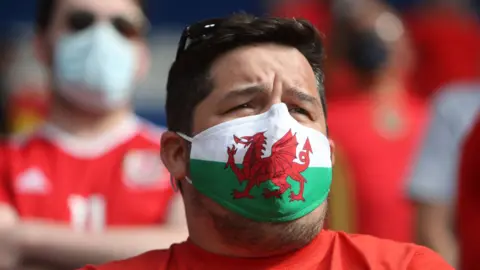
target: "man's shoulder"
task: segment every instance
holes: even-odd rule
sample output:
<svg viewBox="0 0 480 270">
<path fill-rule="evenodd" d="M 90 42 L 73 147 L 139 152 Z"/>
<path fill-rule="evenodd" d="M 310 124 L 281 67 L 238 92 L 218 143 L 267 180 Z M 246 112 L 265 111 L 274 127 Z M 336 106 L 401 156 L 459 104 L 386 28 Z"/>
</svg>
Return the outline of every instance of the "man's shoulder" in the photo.
<svg viewBox="0 0 480 270">
<path fill-rule="evenodd" d="M 5 137 L 0 145 L 2 147 L 5 149 L 16 150 L 20 150 L 25 149 L 30 146 L 33 145 L 37 145 L 38 143 L 39 142 L 44 141 L 44 137 L 40 134 L 42 134 L 42 126 L 41 126 L 31 132 L 27 133 L 15 134 Z"/>
<path fill-rule="evenodd" d="M 365 248 L 366 251 L 374 253 L 378 252 L 387 251 L 390 253 L 398 251 L 410 253 L 414 254 L 417 250 L 421 250 L 428 249 L 424 247 L 411 243 L 405 243 L 387 239 L 379 238 L 374 236 L 361 234 L 351 234 L 339 233 L 341 237 L 347 238 L 356 246 L 360 247 Z"/>
<path fill-rule="evenodd" d="M 453 269 L 437 254 L 431 250 L 425 247 L 410 243 L 403 243 L 391 240 L 383 239 L 372 236 L 366 235 L 353 234 L 337 233 L 337 237 L 343 240 L 345 246 L 351 245 L 356 250 L 362 253 L 365 258 L 373 263 L 383 262 L 392 265 L 405 265 L 407 269 L 416 270 L 431 269 L 440 270 Z"/>
<path fill-rule="evenodd" d="M 46 151 L 50 152 L 57 150 L 53 145 L 49 144 L 40 136 L 36 132 L 28 134 L 15 135 L 4 138 L 0 141 L 0 150 L 2 158 L 10 164 L 14 164 L 23 163 L 27 161 L 28 157 L 34 156 L 32 157 L 39 156 L 35 154 Z M 37 158 L 37 161 L 44 158 L 44 156 Z"/>
<path fill-rule="evenodd" d="M 80 270 L 131 270 L 142 269 L 147 270 L 151 269 L 158 270 L 165 269 L 170 255 L 170 250 L 154 250 L 142 254 L 125 260 L 116 261 L 102 265 L 96 266 L 88 265 Z"/>
</svg>

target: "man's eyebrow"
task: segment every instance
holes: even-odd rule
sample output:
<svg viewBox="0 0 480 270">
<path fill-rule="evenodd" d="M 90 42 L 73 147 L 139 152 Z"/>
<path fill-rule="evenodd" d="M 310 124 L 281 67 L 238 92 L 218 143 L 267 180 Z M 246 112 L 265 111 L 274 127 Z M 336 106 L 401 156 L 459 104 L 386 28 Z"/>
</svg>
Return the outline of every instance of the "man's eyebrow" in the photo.
<svg viewBox="0 0 480 270">
<path fill-rule="evenodd" d="M 235 98 L 252 96 L 253 95 L 260 93 L 266 92 L 267 91 L 267 87 L 263 85 L 252 85 L 240 88 L 239 88 L 229 92 L 223 99 L 224 100 L 235 99 Z"/>
<path fill-rule="evenodd" d="M 306 93 L 295 87 L 293 87 L 285 90 L 285 93 L 288 95 L 293 97 L 298 100 L 302 102 L 311 103 L 312 105 L 321 106 L 321 102 L 317 98 Z"/>
</svg>

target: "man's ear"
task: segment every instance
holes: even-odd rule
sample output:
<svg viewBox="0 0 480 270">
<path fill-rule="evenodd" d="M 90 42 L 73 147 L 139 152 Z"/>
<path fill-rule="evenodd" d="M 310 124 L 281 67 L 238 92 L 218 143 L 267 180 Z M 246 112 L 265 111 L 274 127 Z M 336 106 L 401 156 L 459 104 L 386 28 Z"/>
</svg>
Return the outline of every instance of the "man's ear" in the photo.
<svg viewBox="0 0 480 270">
<path fill-rule="evenodd" d="M 161 157 L 162 161 L 174 179 L 184 179 L 187 175 L 188 153 L 188 148 L 184 140 L 175 133 L 170 131 L 166 131 L 168 132 L 164 132 L 161 138 Z"/>
<path fill-rule="evenodd" d="M 331 154 L 331 158 L 332 166 L 334 166 L 335 162 L 335 144 L 333 140 L 329 139 L 329 142 Z"/>
</svg>

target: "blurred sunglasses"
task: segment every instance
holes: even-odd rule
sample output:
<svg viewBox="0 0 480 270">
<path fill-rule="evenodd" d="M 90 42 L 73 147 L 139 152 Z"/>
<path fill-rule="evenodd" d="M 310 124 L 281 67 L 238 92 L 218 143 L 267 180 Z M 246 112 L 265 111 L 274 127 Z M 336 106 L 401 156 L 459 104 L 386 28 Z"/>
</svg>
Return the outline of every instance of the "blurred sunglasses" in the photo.
<svg viewBox="0 0 480 270">
<path fill-rule="evenodd" d="M 210 19 L 198 22 L 187 27 L 183 30 L 182 35 L 179 42 L 176 56 L 176 60 L 178 60 L 181 54 L 188 50 L 188 49 L 193 47 L 209 39 L 213 34 L 218 25 L 219 25 L 225 20 L 220 18 Z"/>
<path fill-rule="evenodd" d="M 115 16 L 110 18 L 110 22 L 117 32 L 124 37 L 129 39 L 133 39 L 138 38 L 144 35 L 147 31 L 149 27 L 147 19 L 140 23 L 134 22 L 130 19 L 120 16 Z M 66 24 L 68 28 L 71 32 L 78 32 L 86 29 L 94 25 L 97 20 L 96 16 L 94 13 L 87 11 L 71 11 L 67 16 L 66 20 Z"/>
</svg>

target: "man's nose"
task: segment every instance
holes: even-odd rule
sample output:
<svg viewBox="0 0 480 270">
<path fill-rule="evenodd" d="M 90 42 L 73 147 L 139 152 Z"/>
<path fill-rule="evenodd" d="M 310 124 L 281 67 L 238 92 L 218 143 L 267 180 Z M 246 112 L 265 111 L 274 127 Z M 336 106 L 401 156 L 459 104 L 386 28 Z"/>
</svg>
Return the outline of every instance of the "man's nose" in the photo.
<svg viewBox="0 0 480 270">
<path fill-rule="evenodd" d="M 270 108 L 272 105 L 282 103 L 283 88 L 285 87 L 284 83 L 277 77 L 273 80 L 272 90 L 269 101 L 268 107 Z"/>
</svg>

